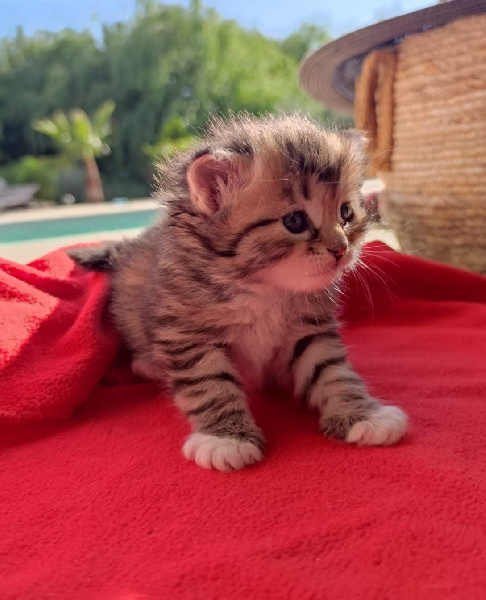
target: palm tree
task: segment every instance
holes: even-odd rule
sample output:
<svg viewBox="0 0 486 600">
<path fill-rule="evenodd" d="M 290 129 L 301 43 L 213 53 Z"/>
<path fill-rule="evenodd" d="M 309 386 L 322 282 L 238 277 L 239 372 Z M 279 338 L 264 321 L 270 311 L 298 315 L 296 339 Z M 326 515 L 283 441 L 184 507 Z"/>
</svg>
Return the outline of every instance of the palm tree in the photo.
<svg viewBox="0 0 486 600">
<path fill-rule="evenodd" d="M 184 151 L 193 143 L 194 137 L 189 131 L 188 124 L 180 116 L 175 116 L 168 120 L 162 129 L 158 141 L 154 144 L 143 144 L 142 151 L 154 161 L 163 158 L 170 158 L 178 151 Z"/>
<path fill-rule="evenodd" d="M 104 198 L 103 188 L 95 157 L 110 154 L 110 148 L 105 141 L 111 133 L 111 117 L 115 107 L 114 101 L 109 100 L 99 107 L 95 112 L 91 121 L 82 109 L 74 109 L 67 115 L 60 111 L 56 111 L 52 117 L 34 121 L 32 126 L 37 131 L 53 139 L 56 144 L 64 155 L 71 160 L 83 160 L 85 165 L 87 178 L 85 198 L 87 202 L 102 202 Z"/>
</svg>

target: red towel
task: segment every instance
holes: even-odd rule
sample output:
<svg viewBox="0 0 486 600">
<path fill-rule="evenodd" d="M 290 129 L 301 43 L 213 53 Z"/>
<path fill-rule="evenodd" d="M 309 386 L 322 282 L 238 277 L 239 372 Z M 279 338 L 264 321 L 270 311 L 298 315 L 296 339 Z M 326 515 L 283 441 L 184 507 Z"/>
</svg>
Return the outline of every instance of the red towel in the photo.
<svg viewBox="0 0 486 600">
<path fill-rule="evenodd" d="M 93 392 L 115 355 L 117 348 L 117 337 L 103 310 L 106 300 L 108 288 L 106 278 L 100 274 L 83 272 L 75 266 L 63 250 L 52 253 L 26 266 L 0 259 L 0 420 L 22 421 L 66 417 Z"/>
<path fill-rule="evenodd" d="M 434 600 L 483 598 L 486 590 L 486 278 L 394 253 L 379 244 L 368 246 L 362 284 L 352 282 L 346 295 L 344 335 L 354 363 L 376 395 L 404 408 L 411 418 L 411 431 L 399 446 L 388 448 L 356 448 L 321 437 L 316 418 L 283 399 L 269 396 L 253 401 L 253 410 L 269 441 L 265 462 L 241 472 L 226 474 L 202 470 L 180 458 L 180 445 L 189 427 L 168 400 L 159 397 L 155 384 L 136 382 L 119 358 L 106 373 L 119 344 L 102 309 L 107 289 L 103 275 L 80 273 L 60 250 L 26 267 L 4 261 L 0 273 L 1 318 L 0 323 L 0 600 L 102 600 L 233 599 Z M 69 415 L 79 407 L 69 419 L 45 420 Z"/>
</svg>

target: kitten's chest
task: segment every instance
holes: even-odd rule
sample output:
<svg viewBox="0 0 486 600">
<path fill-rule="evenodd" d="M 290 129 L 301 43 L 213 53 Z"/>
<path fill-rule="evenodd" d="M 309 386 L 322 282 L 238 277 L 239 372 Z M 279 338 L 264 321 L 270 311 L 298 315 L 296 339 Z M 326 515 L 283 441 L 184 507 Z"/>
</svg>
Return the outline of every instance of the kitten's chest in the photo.
<svg viewBox="0 0 486 600">
<path fill-rule="evenodd" d="M 235 338 L 232 344 L 232 356 L 245 382 L 248 387 L 257 388 L 261 387 L 273 364 L 280 352 L 284 344 L 285 332 L 285 312 L 284 307 L 281 303 L 277 302 L 270 306 L 256 302 L 241 308 L 240 316 L 241 318 Z"/>
</svg>

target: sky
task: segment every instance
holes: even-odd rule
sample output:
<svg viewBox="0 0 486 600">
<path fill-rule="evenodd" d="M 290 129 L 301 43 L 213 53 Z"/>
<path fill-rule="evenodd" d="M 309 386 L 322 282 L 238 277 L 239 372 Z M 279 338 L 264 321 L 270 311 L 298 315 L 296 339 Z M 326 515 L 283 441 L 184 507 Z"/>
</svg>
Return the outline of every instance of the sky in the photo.
<svg viewBox="0 0 486 600">
<path fill-rule="evenodd" d="M 223 0 L 203 0 L 204 5 L 213 7 L 226 18 L 235 19 L 245 27 L 257 28 L 265 34 L 274 37 L 284 37 L 297 28 L 304 21 L 314 22 L 326 26 L 333 36 L 337 36 L 373 23 L 381 19 L 388 18 L 435 4 L 435 0 Z M 96 32 L 99 27 L 93 19 L 94 14 L 100 22 L 111 22 L 129 19 L 133 11 L 136 0 L 0 0 L 0 39 L 14 34 L 20 24 L 28 35 L 39 29 L 54 31 L 67 27 L 77 29 L 90 28 Z M 167 3 L 188 5 L 190 0 L 181 0 Z"/>
</svg>

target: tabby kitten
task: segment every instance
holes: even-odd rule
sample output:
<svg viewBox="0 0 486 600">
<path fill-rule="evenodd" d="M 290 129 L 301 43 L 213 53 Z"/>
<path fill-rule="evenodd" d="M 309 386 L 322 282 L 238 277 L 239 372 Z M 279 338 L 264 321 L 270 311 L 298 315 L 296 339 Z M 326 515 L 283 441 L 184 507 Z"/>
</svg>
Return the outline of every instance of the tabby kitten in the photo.
<svg viewBox="0 0 486 600">
<path fill-rule="evenodd" d="M 265 441 L 248 408 L 245 393 L 270 382 L 286 387 L 319 413 L 323 434 L 351 443 L 381 445 L 396 443 L 406 430 L 407 417 L 398 407 L 384 406 L 370 397 L 364 384 L 349 363 L 339 335 L 335 312 L 336 285 L 342 274 L 356 264 L 366 225 L 366 215 L 360 201 L 360 185 L 365 166 L 361 137 L 354 132 L 324 131 L 306 118 L 279 116 L 260 119 L 244 116 L 226 121 L 214 120 L 206 138 L 193 149 L 160 166 L 158 197 L 164 208 L 159 221 L 134 240 L 68 251 L 71 257 L 86 268 L 110 271 L 112 286 L 111 310 L 116 324 L 133 352 L 133 371 L 169 386 L 177 405 L 190 421 L 193 432 L 184 443 L 183 455 L 204 468 L 231 471 L 261 461 Z"/>
</svg>

